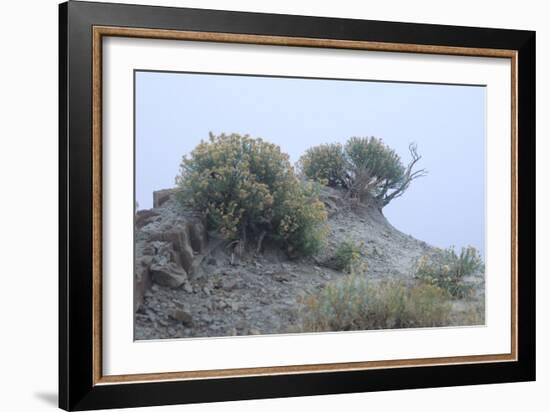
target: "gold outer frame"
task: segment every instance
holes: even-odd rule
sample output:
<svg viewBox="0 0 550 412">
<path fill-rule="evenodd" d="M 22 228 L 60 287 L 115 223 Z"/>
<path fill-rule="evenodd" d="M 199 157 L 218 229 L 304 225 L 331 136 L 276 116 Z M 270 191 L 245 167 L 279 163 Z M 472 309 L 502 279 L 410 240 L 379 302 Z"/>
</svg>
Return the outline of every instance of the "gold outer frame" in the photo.
<svg viewBox="0 0 550 412">
<path fill-rule="evenodd" d="M 410 367 L 517 361 L 518 350 L 517 323 L 517 304 L 518 286 L 517 282 L 518 248 L 517 207 L 518 202 L 517 97 L 517 51 L 500 49 L 474 48 L 327 39 L 188 31 L 103 26 L 94 26 L 92 50 L 92 107 L 92 180 L 93 194 L 92 227 L 93 260 L 92 264 L 93 292 L 93 385 L 179 380 L 205 379 L 310 373 Z M 307 47 L 447 55 L 504 58 L 511 59 L 511 189 L 511 226 L 512 230 L 511 249 L 511 352 L 507 354 L 498 354 L 407 359 L 303 365 L 172 372 L 122 375 L 103 375 L 102 370 L 102 190 L 102 40 L 106 36 L 173 40 L 178 40 L 303 47 Z"/>
</svg>

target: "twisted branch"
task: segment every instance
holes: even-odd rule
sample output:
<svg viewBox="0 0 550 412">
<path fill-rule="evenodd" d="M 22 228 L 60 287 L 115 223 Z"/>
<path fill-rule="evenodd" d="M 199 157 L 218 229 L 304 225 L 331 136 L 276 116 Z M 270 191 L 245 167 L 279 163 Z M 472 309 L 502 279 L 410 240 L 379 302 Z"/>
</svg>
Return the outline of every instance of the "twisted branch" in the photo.
<svg viewBox="0 0 550 412">
<path fill-rule="evenodd" d="M 423 157 L 418 154 L 417 150 L 417 146 L 414 142 L 409 145 L 409 151 L 412 158 L 406 169 L 402 180 L 399 186 L 390 194 L 386 194 L 388 189 L 382 192 L 381 197 L 382 208 L 383 207 L 390 203 L 393 200 L 403 195 L 403 194 L 408 188 L 413 180 L 427 175 L 428 173 L 426 169 L 421 169 L 413 171 L 415 164 Z"/>
</svg>

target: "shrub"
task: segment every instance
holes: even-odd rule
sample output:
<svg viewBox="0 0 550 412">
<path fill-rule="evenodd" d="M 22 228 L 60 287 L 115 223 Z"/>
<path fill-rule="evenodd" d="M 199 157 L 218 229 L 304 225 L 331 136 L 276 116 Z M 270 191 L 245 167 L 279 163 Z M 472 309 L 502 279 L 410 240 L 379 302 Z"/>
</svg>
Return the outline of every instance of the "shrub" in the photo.
<svg viewBox="0 0 550 412">
<path fill-rule="evenodd" d="M 338 246 L 335 251 L 333 259 L 334 261 L 334 265 L 337 270 L 345 271 L 351 273 L 354 268 L 358 265 L 361 259 L 362 245 L 359 245 L 351 241 L 342 241 Z"/>
<path fill-rule="evenodd" d="M 364 276 L 352 275 L 328 285 L 319 294 L 306 298 L 304 307 L 300 315 L 300 330 L 305 331 L 317 332 L 324 331 L 341 331 L 398 328 L 444 326 L 450 323 L 451 306 L 448 294 L 436 286 L 425 284 L 420 284 L 411 287 L 399 281 L 368 282 Z"/>
<path fill-rule="evenodd" d="M 301 171 L 307 178 L 322 182 L 329 186 L 346 189 L 351 196 L 363 201 L 368 197 L 374 198 L 382 208 L 394 199 L 400 196 L 406 191 L 413 180 L 427 174 L 424 169 L 413 171 L 414 166 L 422 157 L 418 155 L 416 145 L 412 144 L 408 147 L 413 160 L 405 167 L 394 150 L 384 144 L 382 140 L 372 137 L 351 137 L 344 146 L 337 144 L 327 144 L 314 147 L 308 150 L 300 159 L 298 164 Z"/>
<path fill-rule="evenodd" d="M 485 303 L 484 299 L 479 300 L 459 301 L 464 304 L 454 308 L 452 315 L 452 323 L 455 325 L 466 326 L 481 325 L 485 325 Z"/>
<path fill-rule="evenodd" d="M 324 223 L 328 217 L 323 203 L 319 199 L 316 184 L 301 182 L 295 178 L 288 186 L 281 202 L 276 202 L 273 209 L 273 219 L 276 229 L 272 236 L 284 244 L 290 256 L 302 255 L 311 256 L 321 249 L 328 232 L 327 227 Z"/>
<path fill-rule="evenodd" d="M 431 256 L 423 256 L 417 261 L 415 269 L 415 278 L 426 283 L 435 285 L 449 292 L 453 297 L 460 298 L 464 298 L 470 295 L 472 290 L 472 284 L 465 282 L 465 278 L 479 273 L 484 271 L 484 265 L 479 252 L 475 248 L 470 246 L 462 249 L 458 255 L 452 247 Z"/>
<path fill-rule="evenodd" d="M 324 144 L 308 149 L 299 161 L 299 167 L 304 176 L 312 180 L 321 182 L 331 187 L 340 187 L 347 188 L 346 178 L 348 167 L 341 144 Z"/>
<path fill-rule="evenodd" d="M 180 166 L 180 173 L 176 178 L 176 183 L 180 188 L 178 199 L 183 205 L 205 213 L 209 227 L 218 230 L 228 240 L 238 240 L 244 244 L 250 238 L 258 240 L 258 251 L 265 236 L 278 240 L 293 254 L 311 254 L 316 251 L 323 237 L 323 223 L 326 219 L 326 213 L 323 206 L 312 189 L 302 184 L 295 174 L 286 154 L 282 153 L 278 146 L 262 140 L 236 134 L 215 136 L 211 133 L 208 141 L 202 141 L 192 152 L 188 158 L 184 157 Z"/>
</svg>

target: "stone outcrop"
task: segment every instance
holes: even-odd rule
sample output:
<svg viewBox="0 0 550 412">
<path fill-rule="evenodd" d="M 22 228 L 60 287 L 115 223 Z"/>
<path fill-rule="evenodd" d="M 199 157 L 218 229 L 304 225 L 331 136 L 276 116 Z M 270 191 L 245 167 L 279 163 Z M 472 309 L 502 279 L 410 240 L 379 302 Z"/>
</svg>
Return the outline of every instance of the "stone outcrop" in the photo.
<svg viewBox="0 0 550 412">
<path fill-rule="evenodd" d="M 137 211 L 135 218 L 136 235 L 135 256 L 135 279 L 134 307 L 137 312 L 142 302 L 144 294 L 155 283 L 161 286 L 172 288 L 177 288 L 185 284 L 196 272 L 196 268 L 202 259 L 208 243 L 206 226 L 201 217 L 197 214 L 181 208 L 175 200 L 176 192 L 173 188 L 154 192 L 154 207 L 150 209 Z"/>
<path fill-rule="evenodd" d="M 153 282 L 163 286 L 174 288 L 182 286 L 188 279 L 187 274 L 183 268 L 175 263 L 171 261 L 163 264 L 157 263 L 154 264 L 149 268 Z"/>
<path fill-rule="evenodd" d="M 178 189 L 162 189 L 164 190 L 159 190 L 154 192 L 153 195 L 153 208 L 158 208 L 162 206 L 162 204 L 171 199 L 176 194 L 177 190 Z"/>
</svg>

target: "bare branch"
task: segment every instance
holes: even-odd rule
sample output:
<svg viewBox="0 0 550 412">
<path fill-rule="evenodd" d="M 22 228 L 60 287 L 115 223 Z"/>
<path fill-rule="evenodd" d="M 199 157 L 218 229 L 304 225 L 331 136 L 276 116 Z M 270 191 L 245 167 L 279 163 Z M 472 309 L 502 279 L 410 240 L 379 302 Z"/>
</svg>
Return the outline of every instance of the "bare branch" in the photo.
<svg viewBox="0 0 550 412">
<path fill-rule="evenodd" d="M 388 195 L 384 192 L 382 194 L 382 207 L 387 205 L 393 200 L 403 195 L 410 185 L 412 181 L 418 178 L 426 176 L 428 173 L 426 169 L 420 169 L 413 172 L 413 168 L 417 162 L 421 160 L 422 156 L 418 154 L 417 150 L 417 146 L 414 142 L 409 145 L 409 151 L 411 155 L 411 160 L 405 170 L 403 179 L 400 185 L 393 192 Z"/>
</svg>

